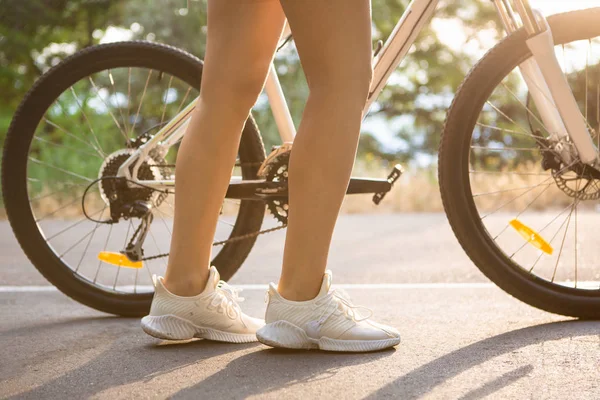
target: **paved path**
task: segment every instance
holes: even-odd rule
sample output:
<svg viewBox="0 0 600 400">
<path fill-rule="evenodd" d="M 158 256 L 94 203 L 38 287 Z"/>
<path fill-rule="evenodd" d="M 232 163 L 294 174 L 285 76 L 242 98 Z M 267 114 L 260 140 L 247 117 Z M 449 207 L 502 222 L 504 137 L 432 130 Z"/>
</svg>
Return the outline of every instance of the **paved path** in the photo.
<svg viewBox="0 0 600 400">
<path fill-rule="evenodd" d="M 185 343 L 165 343 L 142 334 L 137 320 L 112 317 L 82 306 L 55 291 L 15 291 L 14 287 L 48 285 L 22 255 L 5 222 L 0 224 L 0 398 L 106 398 L 263 398 L 336 398 L 340 399 L 391 398 L 477 399 L 481 398 L 600 399 L 600 322 L 577 321 L 539 311 L 515 300 L 490 284 L 464 255 L 452 235 L 443 215 L 345 216 L 339 223 L 331 259 L 335 283 L 345 284 L 355 303 L 371 307 L 380 321 L 399 327 L 404 341 L 394 350 L 361 355 L 273 350 L 259 344 L 233 345 L 198 340 Z M 264 312 L 262 284 L 277 278 L 284 235 L 275 234 L 261 238 L 247 262 L 232 282 L 246 285 L 244 308 L 257 317 Z M 353 284 L 374 284 L 366 288 Z"/>
</svg>

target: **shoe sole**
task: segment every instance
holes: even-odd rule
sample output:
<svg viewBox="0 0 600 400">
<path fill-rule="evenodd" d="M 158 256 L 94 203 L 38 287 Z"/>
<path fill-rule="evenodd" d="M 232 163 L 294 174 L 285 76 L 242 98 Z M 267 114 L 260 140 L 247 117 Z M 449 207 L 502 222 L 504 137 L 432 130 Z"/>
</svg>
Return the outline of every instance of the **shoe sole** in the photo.
<svg viewBox="0 0 600 400">
<path fill-rule="evenodd" d="M 347 340 L 333 339 L 326 337 L 315 339 L 308 337 L 304 330 L 286 321 L 277 321 L 266 325 L 258 330 L 256 334 L 257 339 L 262 343 L 272 347 L 292 349 L 317 349 L 329 351 L 346 352 L 367 352 L 380 350 L 398 345 L 402 339 L 395 338 L 376 340 Z"/>
<path fill-rule="evenodd" d="M 189 321 L 174 315 L 165 315 L 163 316 L 146 316 L 141 319 L 141 327 L 145 333 L 156 338 L 168 340 L 188 340 L 194 338 L 200 338 L 218 341 L 236 343 L 242 343 L 257 342 L 256 334 L 241 334 L 222 331 L 211 328 L 198 326 Z"/>
</svg>

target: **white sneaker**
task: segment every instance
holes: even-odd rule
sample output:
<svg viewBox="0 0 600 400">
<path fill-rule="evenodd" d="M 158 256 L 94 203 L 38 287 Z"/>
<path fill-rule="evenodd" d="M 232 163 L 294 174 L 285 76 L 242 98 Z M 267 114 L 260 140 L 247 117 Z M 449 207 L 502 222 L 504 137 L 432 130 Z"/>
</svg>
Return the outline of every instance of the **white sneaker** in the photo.
<svg viewBox="0 0 600 400">
<path fill-rule="evenodd" d="M 330 290 L 332 274 L 326 270 L 320 292 L 313 300 L 300 302 L 290 301 L 280 296 L 275 285 L 271 282 L 267 293 L 269 297 L 266 314 L 266 325 L 257 331 L 257 337 L 260 342 L 269 346 L 296 349 L 317 349 L 333 351 L 361 352 L 378 350 L 394 346 L 400 343 L 400 334 L 396 329 L 370 321 L 369 319 L 372 313 L 368 308 L 353 306 L 348 297 L 336 290 Z M 368 311 L 368 316 L 361 316 L 357 309 L 364 309 Z"/>
<path fill-rule="evenodd" d="M 142 328 L 147 334 L 161 339 L 176 340 L 185 340 L 193 338 L 202 338 L 219 341 L 243 343 L 256 341 L 256 331 L 265 324 L 263 320 L 250 317 L 243 313 L 238 303 L 244 300 L 237 295 L 240 290 L 232 287 L 220 280 L 219 274 L 215 267 L 211 265 L 208 282 L 203 292 L 195 296 L 189 297 L 178 296 L 169 292 L 164 285 L 162 277 L 153 276 L 155 292 L 151 307 L 150 314 L 141 319 Z"/>
</svg>

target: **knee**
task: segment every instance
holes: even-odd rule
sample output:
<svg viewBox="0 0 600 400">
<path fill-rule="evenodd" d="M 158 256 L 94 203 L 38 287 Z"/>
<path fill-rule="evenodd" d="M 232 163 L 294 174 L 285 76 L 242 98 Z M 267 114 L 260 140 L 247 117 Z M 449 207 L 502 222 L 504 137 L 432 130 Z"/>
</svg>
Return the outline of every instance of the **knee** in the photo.
<svg viewBox="0 0 600 400">
<path fill-rule="evenodd" d="M 238 110 L 243 114 L 247 114 L 256 102 L 261 92 L 264 85 L 265 77 L 264 73 L 254 73 L 251 71 L 238 72 L 240 71 L 234 71 L 222 74 L 222 79 L 213 79 L 202 83 L 200 95 L 205 104 L 219 106 L 226 106 L 233 110 Z"/>
<path fill-rule="evenodd" d="M 328 71 L 324 71 L 314 79 L 308 81 L 311 95 L 326 98 L 334 97 L 347 103 L 358 106 L 362 110 L 367 99 L 373 78 L 373 70 L 370 61 L 358 64 L 339 66 Z"/>
</svg>

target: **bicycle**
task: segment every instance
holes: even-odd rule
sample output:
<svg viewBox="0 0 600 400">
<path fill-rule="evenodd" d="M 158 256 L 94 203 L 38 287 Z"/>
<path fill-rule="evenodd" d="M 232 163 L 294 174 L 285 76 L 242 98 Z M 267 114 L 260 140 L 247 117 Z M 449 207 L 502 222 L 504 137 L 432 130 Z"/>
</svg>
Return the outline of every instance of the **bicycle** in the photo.
<svg viewBox="0 0 600 400">
<path fill-rule="evenodd" d="M 202 60 L 171 46 L 147 42 L 120 42 L 87 48 L 71 56 L 44 74 L 29 91 L 15 114 L 8 132 L 2 164 L 2 186 L 7 213 L 13 230 L 23 250 L 39 271 L 62 292 L 82 303 L 102 311 L 125 316 L 146 315 L 152 298 L 151 275 L 165 259 L 156 236 L 170 236 L 170 200 L 174 192 L 174 164 L 177 148 L 195 104 L 203 67 Z M 593 253 L 582 252 L 593 238 L 594 215 L 589 209 L 600 197 L 600 165 L 595 140 L 600 138 L 592 123 L 600 126 L 600 80 L 589 94 L 591 69 L 599 69 L 600 63 L 590 66 L 594 42 L 600 35 L 600 8 L 571 12 L 546 18 L 523 0 L 493 0 L 507 35 L 476 64 L 456 93 L 448 112 L 439 150 L 439 178 L 444 208 L 457 239 L 478 268 L 502 289 L 528 304 L 555 313 L 585 318 L 600 318 L 600 273 L 594 267 Z M 258 235 L 285 228 L 287 217 L 287 162 L 296 132 L 273 64 L 265 88 L 283 144 L 266 156 L 258 128 L 251 114 L 245 125 L 236 162 L 214 244 L 220 248 L 212 261 L 226 281 L 236 272 L 252 248 Z M 379 41 L 373 55 L 374 79 L 365 107 L 365 115 L 436 9 L 439 0 L 413 0 L 385 43 Z M 377 205 L 403 172 L 397 165 L 387 179 L 352 178 L 347 193 L 371 193 Z M 567 73 L 566 52 L 588 42 L 585 66 L 576 65 Z M 266 205 L 280 225 L 261 231 Z M 575 228 L 575 244 L 565 240 L 570 226 Z M 288 27 L 282 36 L 280 49 L 292 38 Z M 63 127 L 79 120 L 77 133 Z M 148 243 L 152 242 L 157 251 L 148 255 Z M 588 227 L 587 234 L 577 234 L 580 225 Z M 574 98 L 584 85 L 584 99 Z M 572 249 L 570 261 L 560 256 Z M 562 48 L 563 67 L 557 54 Z M 516 182 L 527 186 L 513 187 Z"/>
</svg>

